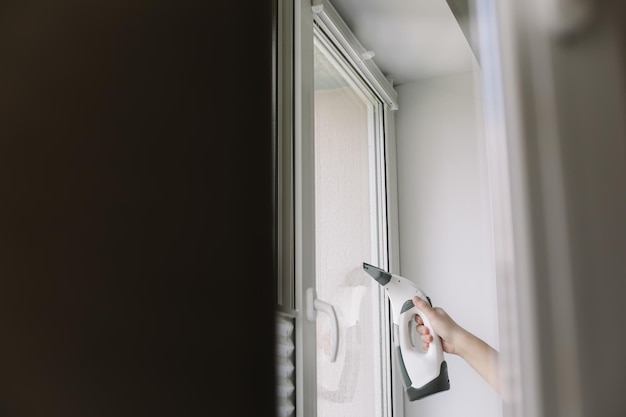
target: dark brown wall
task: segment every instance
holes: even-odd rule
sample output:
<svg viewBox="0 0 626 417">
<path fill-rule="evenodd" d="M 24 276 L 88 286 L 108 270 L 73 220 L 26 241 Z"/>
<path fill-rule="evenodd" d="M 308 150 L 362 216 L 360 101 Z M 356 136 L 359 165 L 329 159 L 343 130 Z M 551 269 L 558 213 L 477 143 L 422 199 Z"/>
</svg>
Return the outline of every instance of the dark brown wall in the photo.
<svg viewBox="0 0 626 417">
<path fill-rule="evenodd" d="M 120 416 L 273 415 L 273 298 L 271 292 L 271 2 L 223 2 L 172 0 L 153 2 L 134 0 L 80 1 L 2 1 L 0 10 L 0 256 L 0 416 Z"/>
</svg>

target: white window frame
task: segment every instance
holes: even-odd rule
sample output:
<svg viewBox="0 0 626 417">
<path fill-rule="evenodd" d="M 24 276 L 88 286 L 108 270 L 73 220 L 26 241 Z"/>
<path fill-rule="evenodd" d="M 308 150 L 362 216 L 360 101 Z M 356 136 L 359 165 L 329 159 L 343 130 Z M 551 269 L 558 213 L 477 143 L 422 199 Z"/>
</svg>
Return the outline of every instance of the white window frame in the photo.
<svg viewBox="0 0 626 417">
<path fill-rule="evenodd" d="M 372 117 L 369 121 L 368 132 L 369 140 L 368 145 L 370 166 L 372 167 L 369 180 L 370 188 L 370 204 L 372 208 L 370 236 L 376 244 L 372 246 L 371 260 L 384 268 L 388 268 L 388 243 L 386 197 L 385 152 L 384 145 L 385 141 L 384 116 L 386 105 L 381 101 L 380 96 L 373 91 L 368 83 L 359 75 L 354 67 L 354 63 L 344 57 L 349 55 L 324 28 L 319 26 L 317 17 L 314 21 L 314 45 L 321 50 L 329 61 L 351 86 L 356 94 L 360 96 L 363 101 L 371 104 Z M 388 417 L 393 415 L 391 406 L 392 396 L 390 391 L 392 374 L 392 370 L 390 361 L 391 349 L 391 341 L 383 339 L 378 346 L 374 347 L 376 353 L 379 357 L 388 359 L 381 361 L 381 366 L 375 369 L 376 378 L 379 382 L 377 388 L 377 408 L 380 412 L 379 417 Z M 378 300 L 378 308 L 384 317 L 389 317 L 389 303 L 386 295 L 380 286 L 375 287 Z M 389 320 L 383 320 L 377 330 L 380 335 L 390 335 Z M 311 346 L 315 345 L 312 340 Z"/>
<path fill-rule="evenodd" d="M 371 60 L 365 59 L 367 51 L 361 46 L 332 6 L 328 1 L 310 0 L 276 0 L 278 8 L 277 35 L 278 55 L 276 59 L 278 84 L 277 101 L 278 123 L 276 127 L 279 139 L 277 144 L 278 170 L 277 189 L 278 217 L 277 222 L 279 287 L 285 282 L 293 282 L 293 287 L 278 295 L 278 313 L 295 319 L 295 393 L 296 417 L 317 417 L 316 349 L 305 349 L 316 344 L 316 325 L 306 318 L 306 288 L 315 288 L 314 157 L 314 67 L 313 62 L 314 26 L 324 27 L 325 32 L 335 37 L 334 42 L 347 56 L 351 57 L 357 71 L 381 100 L 382 124 L 371 127 L 379 130 L 385 137 L 378 149 L 372 149 L 372 159 L 376 153 L 384 155 L 384 160 L 379 158 L 375 167 L 377 180 L 373 188 L 380 189 L 386 181 L 385 201 L 377 199 L 378 210 L 386 209 L 386 231 L 379 228 L 373 236 L 381 236 L 387 249 L 381 258 L 391 271 L 399 274 L 399 236 L 398 232 L 396 154 L 394 120 L 394 111 L 397 107 L 397 96 L 391 82 L 386 79 Z M 388 393 L 382 404 L 384 417 L 404 416 L 403 385 L 393 365 L 395 351 L 391 348 L 390 331 L 388 327 L 382 332 L 390 337 L 381 353 L 387 360 L 383 377 L 384 390 Z M 389 304 L 381 290 L 380 297 L 386 317 L 390 317 Z M 286 36 L 285 30 L 291 30 L 294 37 Z M 292 13 L 293 18 L 292 27 L 288 21 Z M 383 324 L 389 326 L 389 319 Z"/>
</svg>

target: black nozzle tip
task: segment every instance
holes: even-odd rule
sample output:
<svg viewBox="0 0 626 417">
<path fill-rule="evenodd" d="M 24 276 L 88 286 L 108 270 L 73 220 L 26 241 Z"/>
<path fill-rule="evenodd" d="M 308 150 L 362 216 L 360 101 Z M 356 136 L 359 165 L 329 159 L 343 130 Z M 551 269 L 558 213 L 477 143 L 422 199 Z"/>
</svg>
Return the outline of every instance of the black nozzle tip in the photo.
<svg viewBox="0 0 626 417">
<path fill-rule="evenodd" d="M 363 265 L 363 269 L 378 282 L 383 286 L 388 284 L 391 279 L 391 274 L 377 267 L 371 265 L 364 262 Z"/>
</svg>

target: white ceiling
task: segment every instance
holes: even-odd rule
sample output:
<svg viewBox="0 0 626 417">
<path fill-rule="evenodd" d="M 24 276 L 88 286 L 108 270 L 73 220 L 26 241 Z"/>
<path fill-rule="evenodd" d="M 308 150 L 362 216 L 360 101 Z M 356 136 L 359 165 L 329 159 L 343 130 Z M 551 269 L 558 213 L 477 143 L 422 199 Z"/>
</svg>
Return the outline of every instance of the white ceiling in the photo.
<svg viewBox="0 0 626 417">
<path fill-rule="evenodd" d="M 374 61 L 383 73 L 391 78 L 396 86 L 420 79 L 473 70 L 474 57 L 467 41 L 451 10 L 445 0 L 330 0 L 332 4 L 365 48 L 375 53 Z"/>
</svg>

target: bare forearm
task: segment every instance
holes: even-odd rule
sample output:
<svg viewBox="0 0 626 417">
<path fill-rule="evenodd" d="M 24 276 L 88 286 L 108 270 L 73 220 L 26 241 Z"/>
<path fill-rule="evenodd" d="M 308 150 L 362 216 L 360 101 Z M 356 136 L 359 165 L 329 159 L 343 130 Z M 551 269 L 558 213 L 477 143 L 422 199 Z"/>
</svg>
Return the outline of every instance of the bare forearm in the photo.
<svg viewBox="0 0 626 417">
<path fill-rule="evenodd" d="M 471 333 L 463 331 L 463 342 L 457 345 L 462 348 L 457 349 L 457 354 L 460 356 L 482 376 L 496 391 L 500 391 L 498 363 L 498 352 L 485 342 Z"/>
</svg>

